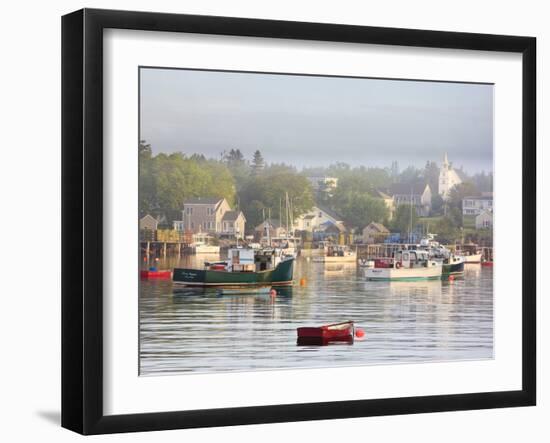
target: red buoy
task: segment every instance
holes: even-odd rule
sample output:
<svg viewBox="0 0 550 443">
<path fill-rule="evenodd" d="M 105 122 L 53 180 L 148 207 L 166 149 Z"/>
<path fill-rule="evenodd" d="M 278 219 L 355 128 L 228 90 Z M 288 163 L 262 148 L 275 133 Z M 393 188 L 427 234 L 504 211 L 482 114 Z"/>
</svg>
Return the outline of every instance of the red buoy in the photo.
<svg viewBox="0 0 550 443">
<path fill-rule="evenodd" d="M 270 296 L 272 297 L 276 297 L 277 293 L 277 292 L 275 289 L 271 289 L 270 292 Z"/>
<path fill-rule="evenodd" d="M 362 338 L 366 335 L 365 334 L 364 330 L 360 328 L 356 328 L 355 333 L 356 337 L 358 338 Z"/>
<path fill-rule="evenodd" d="M 452 275 L 450 275 L 448 279 L 450 281 L 454 281 L 455 277 Z"/>
</svg>

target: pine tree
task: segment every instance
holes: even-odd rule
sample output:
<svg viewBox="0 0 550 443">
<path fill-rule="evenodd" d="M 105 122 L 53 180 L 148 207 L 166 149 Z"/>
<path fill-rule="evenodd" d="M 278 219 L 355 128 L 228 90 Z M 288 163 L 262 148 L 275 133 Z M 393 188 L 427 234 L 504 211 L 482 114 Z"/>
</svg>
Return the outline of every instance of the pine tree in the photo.
<svg viewBox="0 0 550 443">
<path fill-rule="evenodd" d="M 264 169 L 265 163 L 262 155 L 260 151 L 256 150 L 254 153 L 252 162 L 251 167 L 252 165 L 252 172 L 256 175 L 262 170 Z"/>
</svg>

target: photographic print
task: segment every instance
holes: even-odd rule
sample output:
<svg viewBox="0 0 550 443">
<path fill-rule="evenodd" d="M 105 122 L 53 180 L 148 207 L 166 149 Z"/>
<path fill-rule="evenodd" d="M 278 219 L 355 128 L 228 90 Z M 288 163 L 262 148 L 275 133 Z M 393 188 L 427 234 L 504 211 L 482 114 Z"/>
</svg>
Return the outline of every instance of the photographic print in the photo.
<svg viewBox="0 0 550 443">
<path fill-rule="evenodd" d="M 494 355 L 493 232 L 493 84 L 270 73 L 140 67 L 139 72 L 139 223 L 140 278 L 139 303 L 139 374 L 145 376 L 177 374 L 315 368 L 492 359 Z"/>
</svg>

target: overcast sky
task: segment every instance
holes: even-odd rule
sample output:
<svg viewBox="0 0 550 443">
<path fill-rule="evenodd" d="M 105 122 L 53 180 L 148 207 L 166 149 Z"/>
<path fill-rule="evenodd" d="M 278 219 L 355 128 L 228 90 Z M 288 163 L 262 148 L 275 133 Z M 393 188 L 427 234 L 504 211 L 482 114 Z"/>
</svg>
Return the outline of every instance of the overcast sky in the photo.
<svg viewBox="0 0 550 443">
<path fill-rule="evenodd" d="M 444 153 L 448 151 L 449 159 L 457 167 L 463 166 L 467 172 L 492 171 L 493 151 L 493 85 L 320 77 L 157 69 L 141 69 L 141 137 L 152 145 L 153 153 L 182 151 L 187 154 L 199 153 L 218 159 L 222 151 L 238 147 L 249 160 L 256 149 L 260 149 L 266 161 L 290 163 L 300 168 L 306 166 L 326 166 L 337 161 L 358 165 L 389 167 L 394 159 L 402 170 L 410 164 L 421 168 L 428 159 L 441 164 Z"/>
</svg>

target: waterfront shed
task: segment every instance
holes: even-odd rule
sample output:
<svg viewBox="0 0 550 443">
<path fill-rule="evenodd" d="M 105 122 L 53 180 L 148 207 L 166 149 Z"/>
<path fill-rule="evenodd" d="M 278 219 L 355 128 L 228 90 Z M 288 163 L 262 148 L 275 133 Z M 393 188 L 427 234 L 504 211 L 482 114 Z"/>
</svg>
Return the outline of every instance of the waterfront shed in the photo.
<svg viewBox="0 0 550 443">
<path fill-rule="evenodd" d="M 158 220 L 149 214 L 148 214 L 141 218 L 139 222 L 139 226 L 140 230 L 147 230 L 156 231 L 158 227 Z"/>
</svg>

